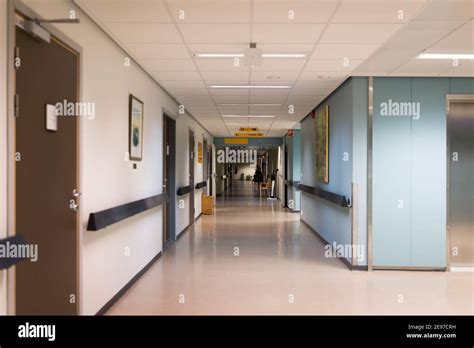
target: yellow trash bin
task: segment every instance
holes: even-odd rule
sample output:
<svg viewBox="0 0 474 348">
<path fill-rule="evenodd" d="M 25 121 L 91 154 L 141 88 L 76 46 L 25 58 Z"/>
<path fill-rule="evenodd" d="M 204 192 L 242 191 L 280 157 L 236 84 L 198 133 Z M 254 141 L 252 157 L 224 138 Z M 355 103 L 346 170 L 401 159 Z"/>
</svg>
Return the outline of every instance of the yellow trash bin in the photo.
<svg viewBox="0 0 474 348">
<path fill-rule="evenodd" d="M 206 215 L 213 215 L 214 213 L 214 197 L 212 196 L 202 194 L 202 213 Z"/>
</svg>

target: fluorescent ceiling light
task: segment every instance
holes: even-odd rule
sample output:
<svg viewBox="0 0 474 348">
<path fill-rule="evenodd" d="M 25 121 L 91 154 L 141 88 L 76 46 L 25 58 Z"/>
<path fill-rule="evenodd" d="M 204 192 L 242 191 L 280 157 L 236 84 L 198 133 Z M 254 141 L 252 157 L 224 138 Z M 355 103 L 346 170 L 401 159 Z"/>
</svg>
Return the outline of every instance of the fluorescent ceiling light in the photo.
<svg viewBox="0 0 474 348">
<path fill-rule="evenodd" d="M 474 59 L 474 54 L 449 54 L 429 53 L 422 53 L 417 56 L 417 59 L 448 59 L 452 60 L 457 59 L 461 60 L 468 59 Z"/>
<path fill-rule="evenodd" d="M 307 54 L 301 53 L 263 53 L 262 56 L 264 58 L 306 58 Z"/>
<path fill-rule="evenodd" d="M 283 104 L 271 103 L 220 103 L 215 105 L 219 106 L 280 106 Z"/>
<path fill-rule="evenodd" d="M 288 89 L 293 87 L 289 85 L 211 85 L 207 87 L 209 88 L 218 89 Z"/>
<path fill-rule="evenodd" d="M 243 58 L 244 56 L 244 54 L 240 53 L 195 53 L 194 56 L 200 58 Z"/>
<path fill-rule="evenodd" d="M 273 118 L 276 116 L 272 115 L 221 115 L 222 117 L 227 118 Z"/>
<path fill-rule="evenodd" d="M 199 58 L 244 58 L 246 54 L 242 53 L 194 53 L 193 56 Z M 304 53 L 262 53 L 261 56 L 263 58 L 306 58 L 308 54 Z"/>
</svg>

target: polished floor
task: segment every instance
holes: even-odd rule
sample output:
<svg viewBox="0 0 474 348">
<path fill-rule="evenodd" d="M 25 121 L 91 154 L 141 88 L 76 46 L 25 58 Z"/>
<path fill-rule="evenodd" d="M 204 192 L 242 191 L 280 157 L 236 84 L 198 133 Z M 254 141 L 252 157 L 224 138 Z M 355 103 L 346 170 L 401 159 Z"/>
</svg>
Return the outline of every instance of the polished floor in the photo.
<svg viewBox="0 0 474 348">
<path fill-rule="evenodd" d="M 281 202 L 257 197 L 250 183 L 236 182 L 233 189 L 218 200 L 216 215 L 203 216 L 175 243 L 165 250 L 163 255 L 109 311 L 108 315 L 143 315 L 174 314 L 180 315 L 257 314 L 474 314 L 474 273 L 411 271 L 350 271 L 339 259 L 324 258 L 324 246 L 309 228 L 299 221 L 299 214 L 289 212 L 279 207 Z"/>
</svg>

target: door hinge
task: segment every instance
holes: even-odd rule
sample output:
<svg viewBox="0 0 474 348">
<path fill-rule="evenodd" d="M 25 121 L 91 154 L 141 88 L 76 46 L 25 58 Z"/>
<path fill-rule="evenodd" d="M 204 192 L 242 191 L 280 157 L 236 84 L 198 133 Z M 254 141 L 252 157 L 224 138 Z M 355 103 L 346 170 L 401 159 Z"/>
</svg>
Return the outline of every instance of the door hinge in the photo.
<svg viewBox="0 0 474 348">
<path fill-rule="evenodd" d="M 14 115 L 17 119 L 19 117 L 20 111 L 20 96 L 17 92 L 14 97 Z"/>
<path fill-rule="evenodd" d="M 167 145 L 166 148 L 166 155 L 169 155 L 169 145 Z"/>
</svg>

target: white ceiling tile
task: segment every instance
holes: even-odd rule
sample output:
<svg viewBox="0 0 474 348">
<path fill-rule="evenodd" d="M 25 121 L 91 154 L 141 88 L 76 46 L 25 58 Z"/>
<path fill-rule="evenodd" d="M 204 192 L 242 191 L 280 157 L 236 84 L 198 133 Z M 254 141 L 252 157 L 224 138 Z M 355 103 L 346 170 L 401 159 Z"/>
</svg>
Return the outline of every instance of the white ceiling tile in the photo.
<svg viewBox="0 0 474 348">
<path fill-rule="evenodd" d="M 207 44 L 188 44 L 188 47 L 192 53 L 243 53 L 245 49 L 249 47 L 248 43 L 233 43 L 211 44 Z"/>
<path fill-rule="evenodd" d="M 337 4 L 337 0 L 254 0 L 254 23 L 324 23 L 328 21 Z"/>
<path fill-rule="evenodd" d="M 167 0 L 168 5 L 172 14 L 177 22 L 190 23 L 248 23 L 250 20 L 250 0 Z"/>
<path fill-rule="evenodd" d="M 165 22 L 170 23 L 172 20 L 166 8 L 161 0 L 136 0 L 132 1 L 128 0 L 81 0 L 80 3 L 85 5 L 102 22 Z"/>
<path fill-rule="evenodd" d="M 262 65 L 256 66 L 251 70 L 256 71 L 296 71 L 300 70 L 304 65 L 306 61 L 305 59 L 299 59 L 297 58 L 293 59 L 271 58 L 262 58 Z"/>
<path fill-rule="evenodd" d="M 402 64 L 407 62 L 423 51 L 423 48 L 429 47 L 443 37 L 447 35 L 453 30 L 462 24 L 459 22 L 424 22 L 414 21 L 409 23 L 393 37 L 381 46 L 370 58 L 359 65 L 352 73 L 357 75 L 364 74 L 371 75 L 391 72 Z"/>
<path fill-rule="evenodd" d="M 233 96 L 231 95 L 240 96 L 248 96 L 249 94 L 249 90 L 247 89 L 216 89 L 210 88 L 209 91 L 210 92 L 212 96 Z"/>
<path fill-rule="evenodd" d="M 215 58 L 195 58 L 196 65 L 197 65 L 200 71 L 227 71 L 231 72 L 240 71 L 245 71 L 248 75 L 249 67 L 243 65 L 243 61 L 240 62 L 239 66 L 235 66 L 232 58 L 221 59 Z"/>
<path fill-rule="evenodd" d="M 198 80 L 193 80 L 189 81 L 162 81 L 160 82 L 162 86 L 168 89 L 177 89 L 182 88 L 186 89 L 195 88 L 200 88 L 202 89 L 206 87 L 202 81 Z"/>
<path fill-rule="evenodd" d="M 151 60 L 145 59 L 140 60 L 145 67 L 153 72 L 170 71 L 176 71 L 180 72 L 189 71 L 195 71 L 196 69 L 191 59 L 155 59 Z"/>
<path fill-rule="evenodd" d="M 333 23 L 402 23 L 411 19 L 417 12 L 424 5 L 429 1 L 427 0 L 348 0 L 342 0 L 332 20 Z"/>
<path fill-rule="evenodd" d="M 232 95 L 228 95 L 226 96 L 214 96 L 213 98 L 216 103 L 248 103 L 249 101 L 249 97 L 247 96 Z"/>
<path fill-rule="evenodd" d="M 330 94 L 333 90 L 331 87 L 331 89 L 323 88 L 294 88 L 292 92 L 291 96 L 318 96 Z"/>
<path fill-rule="evenodd" d="M 330 24 L 324 34 L 320 42 L 322 43 L 361 44 L 379 44 L 388 39 L 396 30 L 400 28 L 400 24 Z"/>
<path fill-rule="evenodd" d="M 201 73 L 203 78 L 207 84 L 217 84 L 240 83 L 249 83 L 249 72 L 245 70 L 237 70 L 233 71 L 202 71 Z"/>
<path fill-rule="evenodd" d="M 127 48 L 128 47 L 135 57 L 139 59 L 190 59 L 191 57 L 187 51 L 185 44 L 128 44 Z"/>
<path fill-rule="evenodd" d="M 282 103 L 286 100 L 287 96 L 285 95 L 254 95 L 250 97 L 250 102 L 253 103 Z"/>
<path fill-rule="evenodd" d="M 452 68 L 452 62 L 449 60 L 422 60 L 414 59 L 401 66 L 391 73 L 391 75 L 396 76 L 415 76 L 419 74 L 437 76 L 441 72 L 446 72 Z"/>
<path fill-rule="evenodd" d="M 469 19 L 474 17 L 474 2 L 471 0 L 432 0 L 423 11 L 421 14 L 416 17 L 416 20 L 425 21 L 465 21 Z"/>
<path fill-rule="evenodd" d="M 454 67 L 452 67 L 447 71 L 446 72 L 441 74 L 442 75 L 446 73 L 450 75 L 451 76 L 459 76 L 470 77 L 474 77 L 474 61 L 469 61 L 463 60 L 465 61 L 460 61 L 458 62 L 458 66 Z"/>
<path fill-rule="evenodd" d="M 205 88 L 168 88 L 167 90 L 172 94 L 179 97 L 186 96 L 208 96 L 208 90 Z"/>
<path fill-rule="evenodd" d="M 253 41 L 257 42 L 280 43 L 309 43 L 316 42 L 325 26 L 322 24 L 301 24 L 295 23 L 293 24 L 254 24 L 253 26 L 252 37 Z"/>
<path fill-rule="evenodd" d="M 154 72 L 153 75 L 159 82 L 168 81 L 201 81 L 201 77 L 197 71 L 162 71 L 158 72 Z"/>
<path fill-rule="evenodd" d="M 300 44 L 284 43 L 285 44 L 278 43 L 258 42 L 257 47 L 263 50 L 263 52 L 274 53 L 308 53 L 312 51 L 314 43 L 298 43 Z"/>
<path fill-rule="evenodd" d="M 336 71 L 329 72 L 327 71 L 323 72 L 319 72 L 309 71 L 305 69 L 299 77 L 299 81 L 315 81 L 313 82 L 337 83 L 346 79 L 348 75 L 348 72 L 341 71 L 335 72 Z"/>
<path fill-rule="evenodd" d="M 249 113 L 249 109 L 248 105 L 241 105 L 237 106 L 219 106 L 217 107 L 221 115 L 248 115 Z"/>
<path fill-rule="evenodd" d="M 240 24 L 230 23 L 228 24 L 179 24 L 179 27 L 183 35 L 184 39 L 187 43 L 248 43 L 249 39 L 249 24 Z"/>
<path fill-rule="evenodd" d="M 371 55 L 379 45 L 375 44 L 318 44 L 315 49 L 310 59 L 342 59 L 346 57 L 350 59 L 365 59 Z"/>
<path fill-rule="evenodd" d="M 310 60 L 304 69 L 307 71 L 322 71 L 320 72 L 329 71 L 335 71 L 348 72 L 356 68 L 363 60 L 355 59 L 348 59 L 347 61 L 342 59 L 336 59 L 334 60 Z"/>
<path fill-rule="evenodd" d="M 253 96 L 267 96 L 271 97 L 273 96 L 277 97 L 286 96 L 291 92 L 291 89 L 251 89 L 250 91 L 250 95 Z"/>
<path fill-rule="evenodd" d="M 154 23 L 127 23 L 123 22 L 119 23 L 105 23 L 106 28 L 111 31 L 114 36 L 124 44 L 133 43 L 182 43 L 182 40 L 176 27 L 174 24 Z"/>
<path fill-rule="evenodd" d="M 249 113 L 253 115 L 259 114 L 263 114 L 274 115 L 279 114 L 281 107 L 282 106 L 256 106 L 252 105 L 249 109 Z"/>
<path fill-rule="evenodd" d="M 474 49 L 474 21 L 471 20 L 442 39 L 428 49 L 425 53 L 433 52 L 434 53 L 471 53 Z"/>
</svg>

